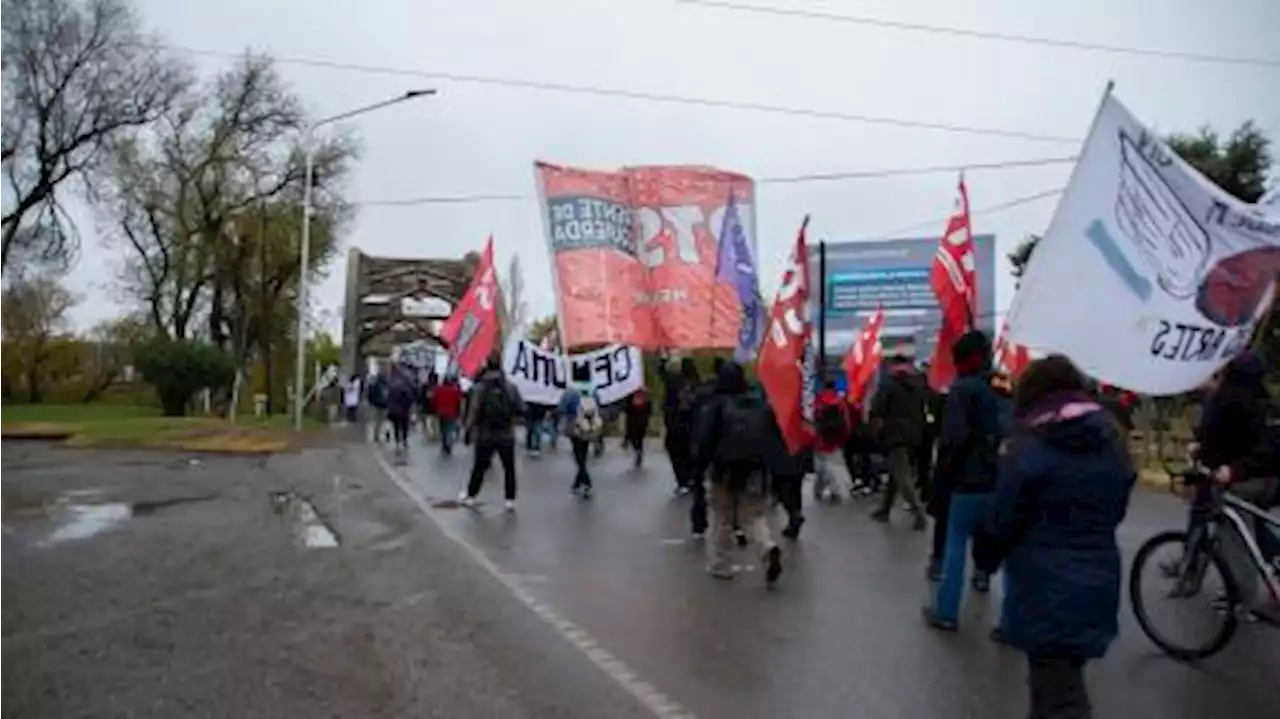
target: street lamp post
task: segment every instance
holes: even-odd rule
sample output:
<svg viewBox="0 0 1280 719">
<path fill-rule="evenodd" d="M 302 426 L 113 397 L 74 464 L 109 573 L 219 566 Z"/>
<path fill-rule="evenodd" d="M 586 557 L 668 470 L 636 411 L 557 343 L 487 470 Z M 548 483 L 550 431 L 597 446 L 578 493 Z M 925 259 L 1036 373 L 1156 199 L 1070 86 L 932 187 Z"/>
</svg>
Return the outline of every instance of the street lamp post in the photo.
<svg viewBox="0 0 1280 719">
<path fill-rule="evenodd" d="M 309 290 L 308 283 L 310 243 L 310 224 L 313 207 L 311 202 L 314 170 L 315 132 L 319 127 L 417 98 L 437 94 L 435 89 L 409 91 L 391 98 L 316 121 L 306 128 L 304 154 L 305 158 L 303 212 L 300 245 L 300 268 L 297 315 L 294 396 L 295 429 L 301 432 L 303 425 L 303 412 L 305 404 L 305 376 L 306 314 Z"/>
</svg>

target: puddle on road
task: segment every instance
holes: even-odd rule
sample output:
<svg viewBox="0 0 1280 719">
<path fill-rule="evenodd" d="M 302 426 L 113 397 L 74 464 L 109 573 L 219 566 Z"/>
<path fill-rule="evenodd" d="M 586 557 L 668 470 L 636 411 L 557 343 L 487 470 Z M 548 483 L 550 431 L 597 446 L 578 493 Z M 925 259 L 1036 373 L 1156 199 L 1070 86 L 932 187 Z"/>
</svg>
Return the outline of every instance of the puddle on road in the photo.
<svg viewBox="0 0 1280 719">
<path fill-rule="evenodd" d="M 132 506 L 123 502 L 91 505 L 69 505 L 65 507 L 68 520 L 40 543 L 43 547 L 70 541 L 85 539 L 106 531 L 134 516 Z"/>
<path fill-rule="evenodd" d="M 340 546 L 337 536 L 325 523 L 309 500 L 291 492 L 278 492 L 271 495 L 271 502 L 273 510 L 284 517 L 289 523 L 297 541 L 305 548 L 332 548 Z"/>
</svg>

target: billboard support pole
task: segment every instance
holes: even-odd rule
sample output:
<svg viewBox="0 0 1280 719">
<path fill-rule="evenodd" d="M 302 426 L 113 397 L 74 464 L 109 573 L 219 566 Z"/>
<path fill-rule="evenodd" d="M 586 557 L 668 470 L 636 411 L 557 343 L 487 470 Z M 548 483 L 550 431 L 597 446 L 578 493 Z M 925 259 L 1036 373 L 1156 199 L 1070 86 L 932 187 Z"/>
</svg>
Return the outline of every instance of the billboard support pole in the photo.
<svg viewBox="0 0 1280 719">
<path fill-rule="evenodd" d="M 820 381 L 825 381 L 827 356 L 826 355 L 826 314 L 827 294 L 826 245 L 825 240 L 820 240 L 818 244 L 818 329 L 818 369 Z"/>
</svg>

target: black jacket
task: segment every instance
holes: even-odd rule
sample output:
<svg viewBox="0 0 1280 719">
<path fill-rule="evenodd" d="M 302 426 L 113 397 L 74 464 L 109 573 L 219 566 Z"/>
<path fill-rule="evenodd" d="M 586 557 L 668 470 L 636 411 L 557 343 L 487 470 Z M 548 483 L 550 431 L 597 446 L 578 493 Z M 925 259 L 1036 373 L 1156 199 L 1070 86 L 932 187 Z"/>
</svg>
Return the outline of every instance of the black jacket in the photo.
<svg viewBox="0 0 1280 719">
<path fill-rule="evenodd" d="M 973 374 L 963 375 L 952 384 L 943 408 L 939 435 L 936 477 L 937 491 L 943 494 L 951 491 L 980 493 L 994 491 L 998 472 L 998 449 L 1012 422 L 1012 401 L 992 387 L 993 375 L 985 369 Z"/>
<path fill-rule="evenodd" d="M 636 404 L 634 396 L 623 401 L 624 423 L 624 431 L 626 436 L 631 438 L 642 437 L 646 434 L 652 410 L 652 405 L 646 395 L 640 404 Z"/>
<path fill-rule="evenodd" d="M 1200 446 L 1199 460 L 1210 469 L 1231 465 L 1234 476 L 1243 479 L 1252 476 L 1268 476 L 1267 465 L 1274 467 L 1274 430 L 1267 428 L 1270 403 L 1263 379 L 1266 368 L 1252 354 L 1236 357 L 1224 370 L 1220 386 L 1205 402 L 1200 422 L 1193 435 Z"/>
<path fill-rule="evenodd" d="M 878 442 L 886 448 L 903 447 L 914 450 L 920 446 L 923 440 L 925 407 L 927 399 L 927 380 L 912 367 L 904 366 L 890 370 L 880 384 L 872 401 L 871 417 Z"/>
</svg>

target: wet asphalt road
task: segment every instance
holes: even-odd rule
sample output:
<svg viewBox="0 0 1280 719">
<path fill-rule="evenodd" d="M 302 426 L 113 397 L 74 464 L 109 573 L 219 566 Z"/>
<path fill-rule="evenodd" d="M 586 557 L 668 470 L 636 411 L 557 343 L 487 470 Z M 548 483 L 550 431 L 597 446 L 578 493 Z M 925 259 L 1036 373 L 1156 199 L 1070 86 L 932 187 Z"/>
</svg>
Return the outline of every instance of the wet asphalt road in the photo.
<svg viewBox="0 0 1280 719">
<path fill-rule="evenodd" d="M 477 510 L 437 508 L 430 513 L 452 535 L 473 548 L 541 604 L 570 621 L 647 683 L 699 717 L 969 717 L 988 719 L 1025 716 L 1024 658 L 986 639 L 998 607 L 998 588 L 988 597 L 967 595 L 959 635 L 941 635 L 923 626 L 919 612 L 928 592 L 923 573 L 929 535 L 910 531 L 905 516 L 886 527 L 867 520 L 868 505 L 806 507 L 809 519 L 800 542 L 787 548 L 784 576 L 776 590 L 766 591 L 758 568 L 725 583 L 704 574 L 702 546 L 687 539 L 687 499 L 675 499 L 665 456 L 654 451 L 639 471 L 611 440 L 609 451 L 591 464 L 597 492 L 589 502 L 571 496 L 572 463 L 566 447 L 535 460 L 519 454 L 520 496 L 516 515 L 502 512 L 500 473 L 494 464 Z M 1107 658 L 1090 666 L 1088 675 L 1097 717 L 1268 717 L 1280 706 L 1280 637 L 1262 628 L 1245 628 L 1225 653 L 1196 668 L 1162 657 L 1135 624 L 1126 598 L 1121 609 L 1121 634 Z M 409 459 L 395 470 L 426 503 L 457 498 L 471 464 L 469 449 L 446 458 L 415 440 Z M 1128 556 L 1150 535 L 1183 524 L 1183 509 L 1171 496 L 1139 489 L 1119 535 Z M 611 716 L 622 707 L 597 706 L 595 716 Z"/>
</svg>

